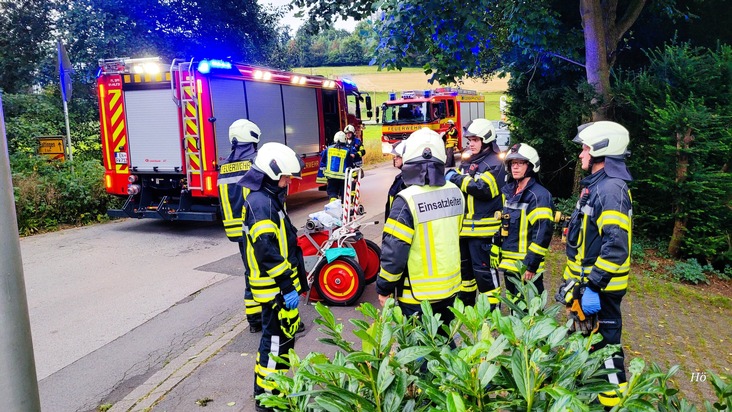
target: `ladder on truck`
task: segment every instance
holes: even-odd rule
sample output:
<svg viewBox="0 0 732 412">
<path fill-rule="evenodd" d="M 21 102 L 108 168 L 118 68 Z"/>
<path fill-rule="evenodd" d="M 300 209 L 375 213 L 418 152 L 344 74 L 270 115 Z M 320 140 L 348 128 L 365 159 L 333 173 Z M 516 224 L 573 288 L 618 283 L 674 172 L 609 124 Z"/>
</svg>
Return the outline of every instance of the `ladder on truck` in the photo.
<svg viewBox="0 0 732 412">
<path fill-rule="evenodd" d="M 186 61 L 174 59 L 170 66 L 171 78 L 171 88 L 174 100 L 181 110 L 181 116 L 183 124 L 183 146 L 185 154 L 186 181 L 188 190 L 203 190 L 203 182 L 201 158 L 200 124 L 198 112 L 198 106 L 196 84 L 193 59 Z"/>
</svg>

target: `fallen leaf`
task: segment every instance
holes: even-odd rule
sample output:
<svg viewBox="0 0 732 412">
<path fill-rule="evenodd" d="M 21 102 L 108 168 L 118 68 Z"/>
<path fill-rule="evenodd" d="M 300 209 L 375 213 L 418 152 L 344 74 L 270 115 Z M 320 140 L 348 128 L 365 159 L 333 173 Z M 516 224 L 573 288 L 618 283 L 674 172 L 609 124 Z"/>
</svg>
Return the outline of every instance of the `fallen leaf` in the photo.
<svg viewBox="0 0 732 412">
<path fill-rule="evenodd" d="M 236 404 L 236 402 L 229 402 L 228 401 L 227 406 L 235 406 Z"/>
</svg>

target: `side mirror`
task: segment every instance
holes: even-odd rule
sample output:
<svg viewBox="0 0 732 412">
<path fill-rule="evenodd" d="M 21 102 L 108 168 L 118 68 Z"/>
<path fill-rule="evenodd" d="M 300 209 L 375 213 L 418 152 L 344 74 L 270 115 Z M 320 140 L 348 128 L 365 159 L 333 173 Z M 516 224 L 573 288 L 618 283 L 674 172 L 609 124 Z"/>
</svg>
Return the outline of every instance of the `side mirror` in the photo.
<svg viewBox="0 0 732 412">
<path fill-rule="evenodd" d="M 371 110 L 367 110 L 367 111 L 366 115 L 368 119 L 371 119 L 373 116 L 373 112 Z"/>
<path fill-rule="evenodd" d="M 370 94 L 365 97 L 365 101 L 367 112 L 370 112 L 372 109 L 372 102 Z M 370 115 L 367 117 L 371 117 Z"/>
<path fill-rule="evenodd" d="M 376 122 L 379 123 L 380 115 L 380 109 L 378 106 L 375 108 L 376 118 Z"/>
</svg>

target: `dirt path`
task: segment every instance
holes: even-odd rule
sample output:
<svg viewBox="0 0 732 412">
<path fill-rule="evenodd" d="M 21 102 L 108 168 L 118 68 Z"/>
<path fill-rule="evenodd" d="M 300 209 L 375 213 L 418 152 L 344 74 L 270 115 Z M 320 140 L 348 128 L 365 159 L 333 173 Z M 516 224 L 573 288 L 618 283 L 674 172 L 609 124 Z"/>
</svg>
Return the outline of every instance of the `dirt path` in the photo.
<svg viewBox="0 0 732 412">
<path fill-rule="evenodd" d="M 677 363 L 681 368 L 674 379 L 687 399 L 698 406 L 705 400 L 713 400 L 714 396 L 708 372 L 732 374 L 732 299 L 693 286 L 660 279 L 645 265 L 633 262 L 628 293 L 623 300 L 623 334 L 622 343 L 626 357 L 626 366 L 632 358 L 642 357 L 648 366 L 653 361 L 666 370 Z M 564 246 L 555 238 L 551 246 L 545 285 L 549 293 L 553 294 L 560 281 L 564 260 Z"/>
</svg>

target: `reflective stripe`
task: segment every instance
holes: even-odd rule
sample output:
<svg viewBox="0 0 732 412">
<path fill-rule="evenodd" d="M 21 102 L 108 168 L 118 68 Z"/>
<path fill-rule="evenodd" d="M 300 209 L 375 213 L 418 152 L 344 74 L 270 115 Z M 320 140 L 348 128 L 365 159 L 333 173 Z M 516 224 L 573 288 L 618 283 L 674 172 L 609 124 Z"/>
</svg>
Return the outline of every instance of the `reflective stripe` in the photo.
<svg viewBox="0 0 732 412">
<path fill-rule="evenodd" d="M 488 184 L 491 192 L 492 197 L 497 197 L 500 193 L 496 180 L 492 173 L 488 172 L 484 173 L 480 173 L 476 174 L 476 178 L 479 178 Z"/>
<path fill-rule="evenodd" d="M 461 183 L 460 190 L 465 193 L 470 182 L 471 177 L 469 175 L 465 175 L 465 177 L 462 181 Z"/>
<path fill-rule="evenodd" d="M 277 227 L 273 221 L 269 220 L 264 220 L 255 223 L 248 231 L 252 239 L 252 241 L 256 241 L 258 237 L 266 233 L 270 233 L 277 234 Z"/>
<path fill-rule="evenodd" d="M 484 292 L 481 293 L 485 295 L 486 295 L 490 304 L 497 304 L 500 302 L 501 288 L 502 287 L 499 287 L 492 290 Z"/>
<path fill-rule="evenodd" d="M 619 394 L 621 395 L 625 393 L 627 389 L 627 382 L 617 383 L 618 389 L 611 391 L 602 392 L 598 394 L 598 399 L 601 405 L 607 407 L 611 407 L 615 406 L 619 404 L 620 400 Z"/>
<path fill-rule="evenodd" d="M 548 249 L 540 246 L 537 244 L 532 242 L 529 246 L 529 250 L 538 255 L 544 256 L 547 253 Z"/>
<path fill-rule="evenodd" d="M 379 276 L 389 282 L 395 282 L 399 280 L 402 276 L 402 273 L 396 274 L 391 273 L 387 271 L 386 271 L 382 266 L 380 271 Z"/>
<path fill-rule="evenodd" d="M 289 264 L 286 260 L 268 270 L 267 273 L 270 277 L 276 277 L 281 275 L 286 272 L 289 268 Z"/>
<path fill-rule="evenodd" d="M 494 218 L 483 218 L 478 220 L 464 219 L 460 233 L 460 237 L 484 237 L 491 236 L 497 232 L 500 227 L 500 221 Z"/>
<path fill-rule="evenodd" d="M 219 177 L 217 180 L 217 185 L 219 186 L 231 184 L 235 184 L 237 183 L 242 179 L 243 175 L 233 175 L 235 176 L 223 177 Z"/>
<path fill-rule="evenodd" d="M 406 243 L 411 245 L 414 234 L 414 230 L 396 220 L 389 218 L 384 225 L 383 233 L 389 234 Z"/>
<path fill-rule="evenodd" d="M 524 210 L 524 211 L 528 210 L 529 205 L 528 203 L 518 202 L 506 202 L 505 205 L 506 208 L 520 210 Z"/>
<path fill-rule="evenodd" d="M 475 279 L 472 279 L 468 280 L 462 280 L 460 288 L 461 292 L 473 292 L 477 291 L 477 283 Z"/>
<path fill-rule="evenodd" d="M 547 219 L 551 221 L 553 220 L 552 212 L 551 209 L 543 207 L 538 207 L 528 214 L 528 220 L 531 225 L 535 224 L 537 220 L 542 219 Z"/>
<path fill-rule="evenodd" d="M 628 285 L 629 274 L 624 276 L 620 276 L 611 278 L 607 285 L 603 290 L 608 291 L 618 291 L 627 289 Z"/>
<path fill-rule="evenodd" d="M 620 212 L 612 210 L 608 210 L 603 212 L 598 219 L 597 223 L 600 234 L 602 234 L 604 226 L 609 225 L 616 225 L 627 232 L 630 232 L 630 220 L 628 216 Z"/>
<path fill-rule="evenodd" d="M 618 274 L 628 272 L 630 269 L 630 262 L 628 258 L 623 264 L 619 265 L 602 258 L 598 258 L 595 263 L 595 267 L 596 266 L 604 271 L 614 274 Z"/>
<path fill-rule="evenodd" d="M 519 268 L 518 270 L 517 262 L 522 261 L 522 259 L 502 259 L 499 265 L 499 269 L 500 269 L 516 273 L 519 273 Z M 544 261 L 541 261 L 535 273 L 538 275 L 543 273 L 545 269 Z"/>
<path fill-rule="evenodd" d="M 525 253 L 517 252 L 506 251 L 502 251 L 501 253 L 504 258 L 514 259 L 522 259 L 525 257 Z"/>
</svg>

